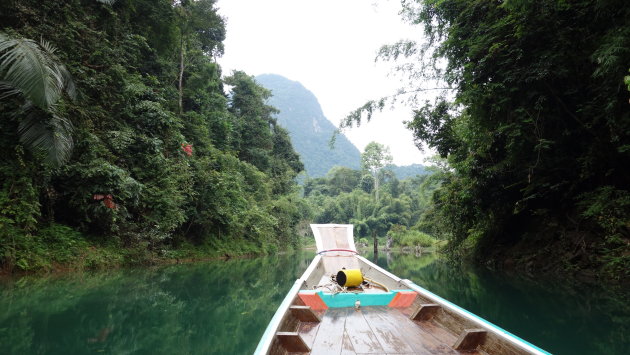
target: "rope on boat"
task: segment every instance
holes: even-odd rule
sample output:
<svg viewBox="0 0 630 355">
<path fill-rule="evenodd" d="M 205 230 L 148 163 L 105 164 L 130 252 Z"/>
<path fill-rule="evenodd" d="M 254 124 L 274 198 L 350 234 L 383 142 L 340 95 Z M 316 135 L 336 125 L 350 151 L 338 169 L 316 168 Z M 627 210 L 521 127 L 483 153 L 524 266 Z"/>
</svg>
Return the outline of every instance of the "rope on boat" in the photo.
<svg viewBox="0 0 630 355">
<path fill-rule="evenodd" d="M 317 285 L 312 287 L 312 289 L 316 289 L 321 288 L 327 289 L 333 296 L 340 293 L 360 293 L 364 291 L 362 285 L 359 285 L 360 290 L 349 291 L 347 287 L 340 286 L 335 280 L 334 275 L 330 277 L 332 282 L 324 285 Z M 368 278 L 364 277 L 364 280 L 372 284 L 381 288 L 386 292 L 390 292 L 389 288 L 383 284 Z"/>
<path fill-rule="evenodd" d="M 364 281 L 365 280 L 372 283 L 377 285 L 384 289 L 386 292 L 390 292 L 390 290 L 384 285 L 378 282 L 373 280 L 366 277 L 364 277 Z"/>
</svg>

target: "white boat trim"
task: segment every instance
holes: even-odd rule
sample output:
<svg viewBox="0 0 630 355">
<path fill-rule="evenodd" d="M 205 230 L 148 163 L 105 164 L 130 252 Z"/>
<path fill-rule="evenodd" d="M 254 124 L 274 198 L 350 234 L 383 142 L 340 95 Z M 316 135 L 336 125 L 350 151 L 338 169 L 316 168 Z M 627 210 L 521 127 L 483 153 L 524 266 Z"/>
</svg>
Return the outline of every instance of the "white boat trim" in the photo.
<svg viewBox="0 0 630 355">
<path fill-rule="evenodd" d="M 480 317 L 425 289 L 419 286 L 412 281 L 407 279 L 402 279 L 375 264 L 369 260 L 359 255 L 355 256 L 374 269 L 380 272 L 424 296 L 467 319 L 472 321 L 482 327 L 491 331 L 505 340 L 526 351 L 536 354 L 551 354 L 505 330 Z"/>
<path fill-rule="evenodd" d="M 277 330 L 278 331 L 282 321 L 293 301 L 311 273 L 312 273 L 320 262 L 321 256 L 317 254 L 309 266 L 302 275 L 302 277 L 296 280 L 291 288 L 276 311 L 273 317 L 269 323 L 259 342 L 254 354 L 267 354 L 270 348 Z"/>
<path fill-rule="evenodd" d="M 405 279 L 401 281 L 411 289 L 428 298 L 440 304 L 444 307 L 466 318 L 491 331 L 505 340 L 526 351 L 536 354 L 549 355 L 550 353 L 528 342 L 505 330 L 476 315 L 429 291 L 417 285 L 408 279 Z"/>
<path fill-rule="evenodd" d="M 407 279 L 402 279 L 363 257 L 359 255 L 353 255 L 357 261 L 362 263 L 369 268 L 389 279 L 393 284 L 397 284 L 402 288 L 408 288 L 418 293 L 424 298 L 440 305 L 447 311 L 471 322 L 484 329 L 517 348 L 531 354 L 551 354 L 476 315 L 429 291 L 419 286 Z M 254 353 L 262 355 L 267 354 L 270 350 L 276 334 L 283 323 L 290 307 L 296 298 L 300 290 L 307 288 L 307 280 L 324 261 L 323 256 L 317 254 L 301 277 L 294 284 L 283 300 L 267 327 Z M 345 245 L 344 237 L 348 239 L 347 245 L 349 245 L 351 250 L 356 250 L 352 234 L 353 225 L 333 224 L 335 225 L 311 225 L 319 253 L 325 251 L 321 237 L 320 229 L 327 228 L 346 228 L 346 235 L 333 233 L 332 236 Z"/>
<path fill-rule="evenodd" d="M 355 255 L 356 258 L 362 261 L 368 265 L 370 265 L 371 268 L 376 270 L 397 282 L 401 282 L 403 280 L 402 279 L 386 270 L 382 268 L 370 261 L 364 257 L 359 255 Z"/>
</svg>

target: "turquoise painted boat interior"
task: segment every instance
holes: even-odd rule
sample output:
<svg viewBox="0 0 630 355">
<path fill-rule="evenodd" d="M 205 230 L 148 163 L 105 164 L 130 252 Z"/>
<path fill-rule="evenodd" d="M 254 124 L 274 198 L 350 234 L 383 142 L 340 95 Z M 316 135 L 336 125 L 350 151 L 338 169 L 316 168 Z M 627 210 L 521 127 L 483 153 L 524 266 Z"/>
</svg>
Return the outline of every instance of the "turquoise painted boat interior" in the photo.
<svg viewBox="0 0 630 355">
<path fill-rule="evenodd" d="M 355 307 L 356 301 L 359 301 L 362 307 L 369 306 L 388 306 L 399 291 L 412 291 L 410 290 L 392 290 L 392 291 L 381 293 L 338 293 L 334 294 L 321 291 L 301 291 L 301 293 L 317 293 L 326 305 L 330 308 Z"/>
</svg>

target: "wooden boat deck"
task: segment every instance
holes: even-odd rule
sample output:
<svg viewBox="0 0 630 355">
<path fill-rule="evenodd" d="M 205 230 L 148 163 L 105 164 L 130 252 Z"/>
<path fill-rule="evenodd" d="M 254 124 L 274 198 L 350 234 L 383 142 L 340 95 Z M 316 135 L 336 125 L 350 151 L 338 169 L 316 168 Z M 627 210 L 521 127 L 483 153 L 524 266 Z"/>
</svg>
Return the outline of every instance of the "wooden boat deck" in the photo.
<svg viewBox="0 0 630 355">
<path fill-rule="evenodd" d="M 321 323 L 301 322 L 298 329 L 300 335 L 311 350 L 310 354 L 339 354 L 343 355 L 360 354 L 461 354 L 448 345 L 454 343 L 458 337 L 431 321 L 412 321 L 409 317 L 409 309 L 400 309 L 383 306 L 363 307 L 358 310 L 351 308 L 330 308 L 321 315 Z M 465 352 L 465 354 L 485 354 L 485 352 Z"/>
<path fill-rule="evenodd" d="M 315 354 L 471 354 L 486 355 L 490 354 L 513 355 L 529 354 L 544 355 L 548 353 L 424 289 L 410 281 L 401 279 L 361 256 L 351 254 L 356 254 L 351 225 L 311 225 L 316 241 L 318 253 L 300 279 L 296 280 L 271 320 L 255 352 L 256 355 Z M 346 288 L 337 284 L 332 278 L 342 269 L 359 269 L 367 283 L 356 288 Z M 354 304 L 361 305 L 359 309 L 354 308 Z"/>
</svg>

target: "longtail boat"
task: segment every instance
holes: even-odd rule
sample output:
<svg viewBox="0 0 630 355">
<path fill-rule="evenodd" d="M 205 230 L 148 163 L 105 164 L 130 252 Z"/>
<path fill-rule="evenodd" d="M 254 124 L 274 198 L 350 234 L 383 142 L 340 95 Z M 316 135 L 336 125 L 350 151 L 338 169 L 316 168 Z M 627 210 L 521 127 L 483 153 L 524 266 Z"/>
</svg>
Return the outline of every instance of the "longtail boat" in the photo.
<svg viewBox="0 0 630 355">
<path fill-rule="evenodd" d="M 317 254 L 305 272 L 293 285 L 268 325 L 256 349 L 255 354 L 285 354 L 298 353 L 323 354 L 550 354 L 406 279 L 401 279 L 357 254 L 353 236 L 353 226 L 336 224 L 311 224 L 316 243 Z"/>
</svg>

